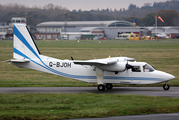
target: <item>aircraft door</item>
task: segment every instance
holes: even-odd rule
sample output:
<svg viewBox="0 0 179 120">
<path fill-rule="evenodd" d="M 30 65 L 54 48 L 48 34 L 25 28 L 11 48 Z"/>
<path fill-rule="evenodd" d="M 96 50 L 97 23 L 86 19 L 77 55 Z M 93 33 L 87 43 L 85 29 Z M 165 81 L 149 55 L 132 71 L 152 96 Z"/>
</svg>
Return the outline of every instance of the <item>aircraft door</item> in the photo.
<svg viewBox="0 0 179 120">
<path fill-rule="evenodd" d="M 128 69 L 124 72 L 126 72 L 125 79 L 126 77 L 126 84 L 131 84 L 131 82 L 130 77 L 132 73 L 131 69 Z"/>
</svg>

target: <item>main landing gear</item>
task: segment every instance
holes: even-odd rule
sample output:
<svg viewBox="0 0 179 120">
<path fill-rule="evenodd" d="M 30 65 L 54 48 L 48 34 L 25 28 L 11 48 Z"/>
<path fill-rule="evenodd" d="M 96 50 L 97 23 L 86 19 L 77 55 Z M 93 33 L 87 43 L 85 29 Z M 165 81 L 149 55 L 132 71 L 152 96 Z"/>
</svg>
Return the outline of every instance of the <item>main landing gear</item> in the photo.
<svg viewBox="0 0 179 120">
<path fill-rule="evenodd" d="M 107 83 L 106 86 L 107 89 L 112 89 L 113 88 L 113 84 Z"/>
<path fill-rule="evenodd" d="M 98 85 L 98 90 L 100 91 L 104 91 L 105 90 L 105 86 L 103 84 L 99 84 L 101 85 Z"/>
<path fill-rule="evenodd" d="M 170 84 L 169 86 L 167 82 L 166 84 L 163 85 L 163 89 L 165 90 L 169 90 L 170 88 Z"/>
<path fill-rule="evenodd" d="M 107 90 L 108 89 L 112 89 L 113 87 L 113 85 L 109 83 L 107 83 L 105 87 L 105 85 L 102 84 L 98 85 L 98 90 L 100 91 L 104 91 L 106 86 Z"/>
</svg>

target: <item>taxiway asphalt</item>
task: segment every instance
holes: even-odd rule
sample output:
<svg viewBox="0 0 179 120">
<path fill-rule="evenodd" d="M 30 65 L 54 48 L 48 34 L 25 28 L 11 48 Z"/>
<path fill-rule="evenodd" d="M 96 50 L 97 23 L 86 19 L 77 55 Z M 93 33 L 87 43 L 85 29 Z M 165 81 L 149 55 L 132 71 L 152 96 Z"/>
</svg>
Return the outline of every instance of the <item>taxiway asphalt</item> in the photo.
<svg viewBox="0 0 179 120">
<path fill-rule="evenodd" d="M 79 119 L 69 119 L 72 120 L 178 120 L 179 118 L 179 113 L 172 113 L 168 114 L 157 114 L 143 115 L 138 115 L 124 116 L 109 117 L 103 118 L 93 118 Z"/>
<path fill-rule="evenodd" d="M 91 93 L 102 94 L 106 93 L 111 94 L 124 94 L 139 95 L 156 96 L 161 96 L 172 97 L 179 98 L 179 87 L 171 87 L 170 90 L 163 90 L 163 88 L 161 87 L 114 87 L 112 90 L 98 91 L 96 87 L 1 87 L 0 89 L 0 93 Z"/>
</svg>

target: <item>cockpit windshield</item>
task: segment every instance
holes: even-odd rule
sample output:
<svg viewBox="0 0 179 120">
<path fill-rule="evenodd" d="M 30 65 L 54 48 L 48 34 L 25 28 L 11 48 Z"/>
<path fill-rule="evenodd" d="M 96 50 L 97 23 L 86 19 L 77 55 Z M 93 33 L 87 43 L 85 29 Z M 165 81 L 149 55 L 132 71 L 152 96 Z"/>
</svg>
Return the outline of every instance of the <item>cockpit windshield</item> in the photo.
<svg viewBox="0 0 179 120">
<path fill-rule="evenodd" d="M 145 72 L 152 72 L 156 70 L 151 66 L 152 65 L 147 64 L 143 66 L 144 73 Z"/>
</svg>

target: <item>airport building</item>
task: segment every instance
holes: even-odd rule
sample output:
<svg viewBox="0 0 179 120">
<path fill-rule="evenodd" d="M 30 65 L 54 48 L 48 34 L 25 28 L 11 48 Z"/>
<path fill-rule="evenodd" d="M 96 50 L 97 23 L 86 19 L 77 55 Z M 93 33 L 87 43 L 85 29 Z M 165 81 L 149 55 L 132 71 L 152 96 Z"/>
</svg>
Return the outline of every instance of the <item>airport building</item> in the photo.
<svg viewBox="0 0 179 120">
<path fill-rule="evenodd" d="M 132 33 L 139 34 L 139 36 L 148 35 L 150 36 L 151 35 L 154 33 L 163 33 L 170 34 L 171 39 L 175 34 L 179 34 L 179 27 L 172 26 L 170 27 L 157 27 L 157 30 L 156 27 L 132 27 L 133 23 L 125 21 L 62 21 L 51 21 L 49 22 L 44 22 L 37 25 L 36 28 L 38 32 L 37 33 L 33 33 L 36 38 L 39 39 L 69 39 L 73 40 L 80 39 L 95 39 L 95 37 L 100 36 L 104 37 L 107 39 L 113 39 L 123 33 Z"/>
<path fill-rule="evenodd" d="M 69 37 L 67 38 L 73 38 L 71 39 L 78 38 L 82 35 L 85 36 L 93 36 L 100 35 L 109 38 L 111 37 L 106 36 L 105 32 L 105 28 L 120 27 L 131 27 L 132 25 L 132 23 L 124 21 L 67 21 L 69 22 L 65 21 L 64 22 L 58 21 L 60 22 L 45 22 L 41 23 L 36 26 L 38 32 L 40 33 L 33 34 L 37 37 L 35 38 L 48 39 L 62 39 L 67 36 Z"/>
<path fill-rule="evenodd" d="M 0 22 L 0 40 L 3 39 L 12 39 L 12 27 L 9 26 L 9 25 L 4 22 Z"/>
</svg>

